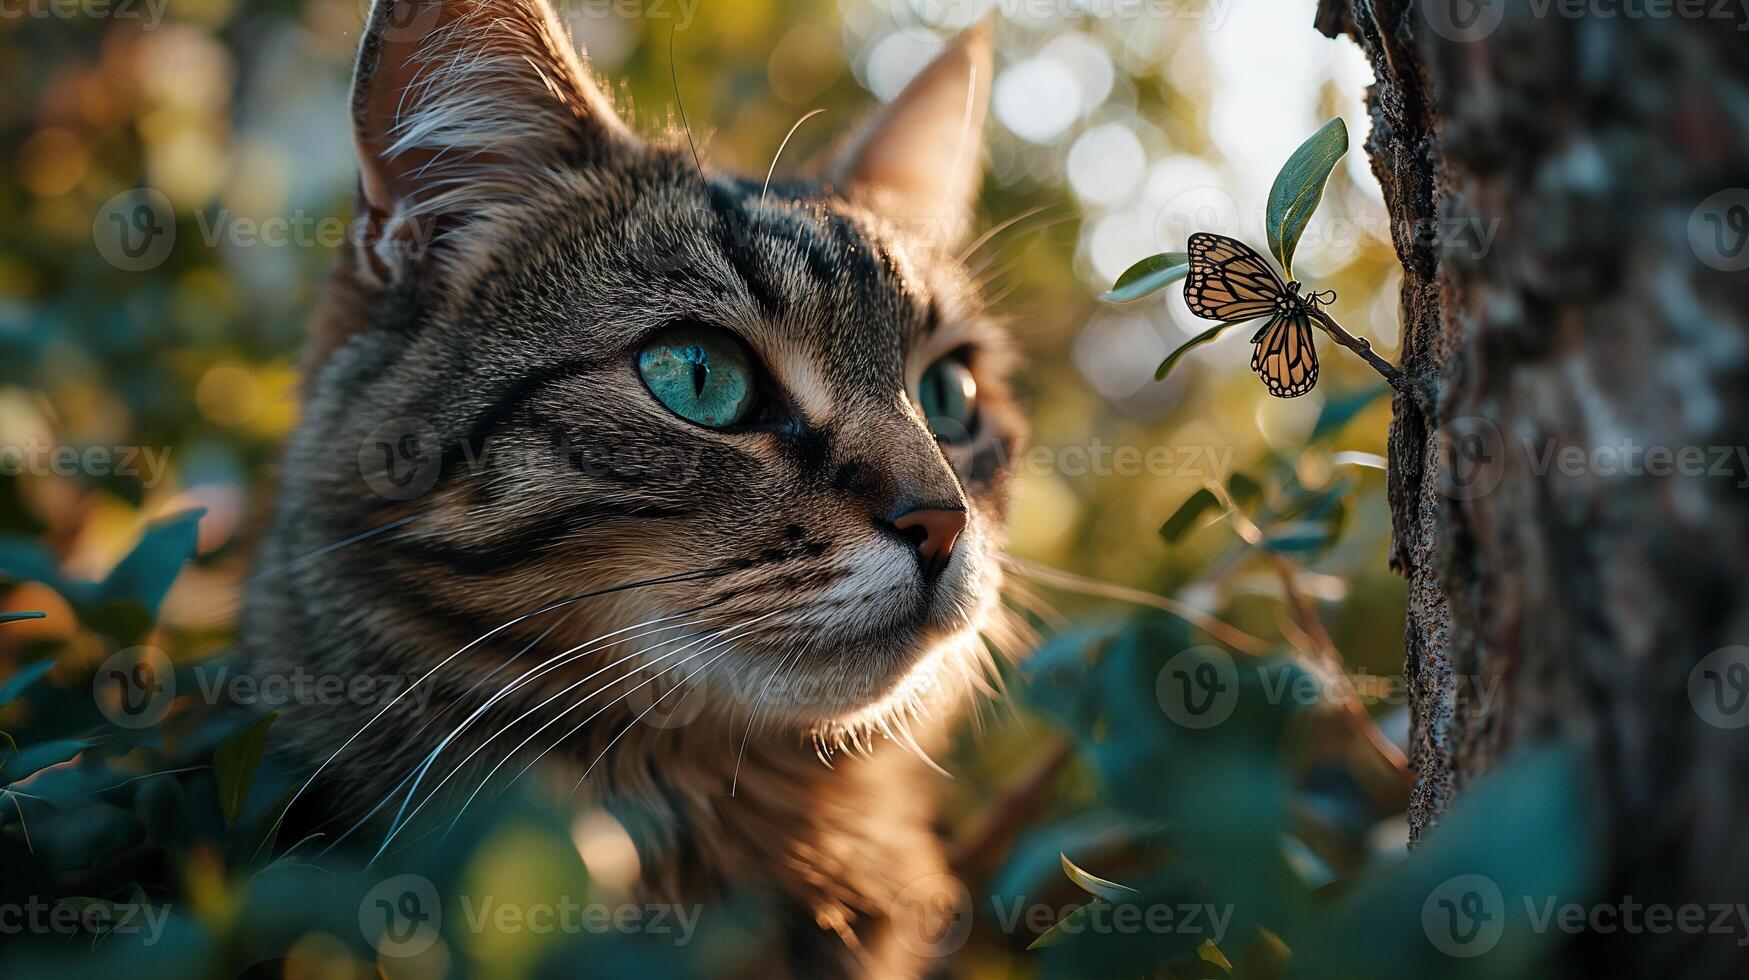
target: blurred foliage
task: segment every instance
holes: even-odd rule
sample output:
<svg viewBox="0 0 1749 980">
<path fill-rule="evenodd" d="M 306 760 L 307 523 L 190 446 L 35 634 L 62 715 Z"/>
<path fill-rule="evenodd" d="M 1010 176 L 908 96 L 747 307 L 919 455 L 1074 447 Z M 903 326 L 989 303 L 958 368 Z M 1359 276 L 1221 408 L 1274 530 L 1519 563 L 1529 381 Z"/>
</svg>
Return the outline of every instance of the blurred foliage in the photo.
<svg viewBox="0 0 1749 980">
<path fill-rule="evenodd" d="M 984 226 L 996 230 L 972 258 L 1026 357 L 1019 380 L 1041 455 L 1022 455 L 1012 494 L 1012 552 L 1022 560 L 1137 589 L 1088 597 L 1018 573 L 1013 597 L 1045 642 L 1011 677 L 1009 700 L 979 707 L 955 750 L 943 821 L 951 841 L 973 839 L 994 822 L 999 844 L 961 870 L 975 905 L 969 934 L 947 963 L 956 976 L 1463 976 L 1532 971 L 1539 944 L 1515 916 L 1496 952 L 1472 960 L 1435 955 L 1421 919 L 1428 889 L 1458 873 L 1485 873 L 1510 894 L 1573 894 L 1585 886 L 1583 792 L 1558 754 L 1530 759 L 1489 793 L 1528 801 L 1523 827 L 1455 813 L 1435 842 L 1403 861 L 1403 781 L 1382 746 L 1406 737 L 1400 680 L 1403 585 L 1384 567 L 1389 528 L 1378 456 L 1390 411 L 1368 369 L 1343 357 L 1305 399 L 1273 402 L 1243 367 L 1244 345 L 1210 345 L 1157 385 L 1153 365 L 1203 327 L 1167 293 L 1116 311 L 1093 298 L 1138 256 L 1181 247 L 1188 223 L 1257 241 L 1272 169 L 1319 119 L 1358 111 L 1364 66 L 1347 46 L 1315 36 L 1305 1 L 1286 14 L 1270 5 L 1171 5 L 1172 17 L 1066 4 L 1003 12 Z M 101 924 L 121 907 L 165 912 L 156 941 L 112 927 L 5 939 L 0 975 L 235 976 L 252 970 L 301 975 L 573 975 L 719 975 L 768 942 L 756 895 L 721 911 L 683 948 L 596 934 L 566 938 L 452 929 L 416 957 L 380 958 L 360 920 L 389 873 L 418 873 L 435 884 L 453 926 L 453 896 L 485 882 L 506 899 L 614 894 L 586 871 L 571 818 L 532 798 L 481 808 L 440 845 L 428 839 L 367 873 L 363 855 L 275 836 L 294 777 L 273 762 L 273 720 L 175 703 L 149 726 L 118 725 L 108 672 L 157 661 L 190 691 L 191 665 L 223 663 L 272 483 L 272 460 L 296 417 L 296 361 L 302 326 L 350 213 L 354 176 L 343 105 L 363 5 L 357 0 L 178 0 L 173 4 L 7 8 L 73 12 L 0 18 L 0 441 L 29 454 L 0 474 L 0 610 L 45 614 L 0 623 L 0 905 L 47 901 Z M 822 106 L 785 155 L 793 163 L 824 146 L 949 34 L 900 2 L 736 1 L 565 5 L 565 16 L 638 126 L 669 126 L 678 93 L 707 156 L 758 174 L 796 117 Z M 1376 188 L 1350 155 L 1300 242 L 1299 265 L 1345 296 L 1339 318 L 1390 356 L 1395 342 L 1395 263 Z M 1220 940 L 1186 929 L 1111 935 L 1076 926 L 1138 901 L 1207 906 L 1230 914 Z M 117 257 L 108 220 L 143 187 L 164 195 L 169 247 L 145 269 Z M 1234 681 L 1226 721 L 1188 728 L 1172 692 L 1209 677 Z M 998 913 L 1018 900 L 1080 911 L 1005 927 Z M 1202 625 L 1115 602 L 1160 595 Z"/>
</svg>

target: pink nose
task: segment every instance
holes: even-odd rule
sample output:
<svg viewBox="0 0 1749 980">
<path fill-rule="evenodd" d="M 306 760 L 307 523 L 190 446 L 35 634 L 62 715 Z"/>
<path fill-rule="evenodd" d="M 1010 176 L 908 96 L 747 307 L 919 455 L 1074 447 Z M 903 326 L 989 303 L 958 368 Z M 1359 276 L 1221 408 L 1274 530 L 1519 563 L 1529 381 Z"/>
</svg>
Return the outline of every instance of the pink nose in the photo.
<svg viewBox="0 0 1749 980">
<path fill-rule="evenodd" d="M 894 527 L 903 532 L 921 529 L 922 537 L 917 543 L 917 548 L 927 567 L 946 565 L 956 541 L 967 525 L 968 515 L 963 509 L 918 508 L 901 515 L 892 522 Z"/>
</svg>

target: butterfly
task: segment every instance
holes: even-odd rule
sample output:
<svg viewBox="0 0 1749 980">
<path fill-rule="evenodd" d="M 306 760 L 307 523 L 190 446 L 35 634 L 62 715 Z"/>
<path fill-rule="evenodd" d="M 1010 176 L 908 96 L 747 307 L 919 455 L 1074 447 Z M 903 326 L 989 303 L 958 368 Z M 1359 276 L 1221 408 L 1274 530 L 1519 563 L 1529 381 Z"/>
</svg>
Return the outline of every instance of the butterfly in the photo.
<svg viewBox="0 0 1749 980">
<path fill-rule="evenodd" d="M 1199 317 L 1232 323 L 1266 316 L 1270 317 L 1250 340 L 1255 346 L 1250 366 L 1275 397 L 1294 398 L 1311 390 L 1318 379 L 1319 367 L 1313 340 L 1312 321 L 1320 306 L 1333 301 L 1336 295 L 1328 290 L 1301 296 L 1299 281 L 1284 283 L 1263 256 L 1238 240 L 1200 231 L 1189 238 L 1189 270 L 1184 293 L 1190 311 Z"/>
</svg>

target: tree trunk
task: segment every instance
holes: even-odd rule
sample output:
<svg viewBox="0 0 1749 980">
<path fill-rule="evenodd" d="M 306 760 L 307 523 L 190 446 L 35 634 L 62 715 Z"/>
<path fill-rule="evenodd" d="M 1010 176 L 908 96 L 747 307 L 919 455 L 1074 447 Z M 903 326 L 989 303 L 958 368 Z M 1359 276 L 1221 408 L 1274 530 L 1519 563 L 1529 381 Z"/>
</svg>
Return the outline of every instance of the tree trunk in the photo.
<svg viewBox="0 0 1749 980">
<path fill-rule="evenodd" d="M 1602 903 L 1749 903 L 1749 723 L 1749 512 L 1749 174 L 1749 26 L 1739 3 L 1563 3 L 1558 0 L 1322 0 L 1318 29 L 1359 43 L 1375 70 L 1367 151 L 1386 197 L 1403 272 L 1403 368 L 1427 403 L 1397 397 L 1389 449 L 1394 563 L 1410 583 L 1405 666 L 1413 711 L 1411 842 L 1431 833 L 1457 794 L 1517 747 L 1555 734 L 1577 741 L 1593 761 L 1607 811 Z M 1613 975 L 1749 976 L 1749 938 L 1739 923 L 1731 934 L 1582 934 L 1565 952 L 1570 965 L 1607 964 Z"/>
</svg>

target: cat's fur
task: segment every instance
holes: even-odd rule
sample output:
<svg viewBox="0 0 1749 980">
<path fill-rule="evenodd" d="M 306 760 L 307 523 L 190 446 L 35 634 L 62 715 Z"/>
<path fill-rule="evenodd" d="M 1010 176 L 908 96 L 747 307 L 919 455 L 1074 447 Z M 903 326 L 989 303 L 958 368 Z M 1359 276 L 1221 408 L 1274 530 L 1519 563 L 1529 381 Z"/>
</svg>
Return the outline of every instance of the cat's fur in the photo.
<svg viewBox="0 0 1749 980">
<path fill-rule="evenodd" d="M 991 58 L 985 33 L 973 30 L 806 177 L 762 185 L 697 165 L 685 135 L 643 140 L 615 116 L 544 0 L 378 0 L 362 43 L 352 107 L 360 164 L 360 240 L 348 249 L 312 325 L 304 419 L 284 459 L 282 496 L 246 612 L 245 638 L 259 672 L 407 678 L 419 693 L 392 703 L 294 703 L 276 728 L 311 765 L 342 826 L 406 791 L 396 785 L 458 727 L 414 797 L 446 813 L 527 736 L 499 784 L 542 751 L 567 788 L 586 772 L 575 805 L 609 807 L 637 839 L 646 897 L 688 902 L 751 889 L 790 909 L 767 976 L 916 975 L 923 967 L 903 889 L 945 868 L 933 823 L 934 774 L 922 762 L 985 656 L 977 633 L 995 602 L 1004 469 L 1018 435 L 1001 342 L 957 256 L 978 184 Z M 642 337 L 679 321 L 735 331 L 769 371 L 785 421 L 754 432 L 714 432 L 676 418 L 640 382 L 633 360 Z M 940 445 L 914 402 L 918 376 L 937 358 L 959 351 L 980 384 L 975 436 L 965 446 Z M 970 522 L 933 589 L 887 515 L 917 504 L 967 508 Z M 737 627 L 683 662 L 672 639 L 706 627 Z M 592 639 L 580 654 L 530 678 L 529 669 Z M 668 582 L 589 595 L 666 575 Z M 476 708 L 512 688 L 466 727 Z"/>
</svg>

